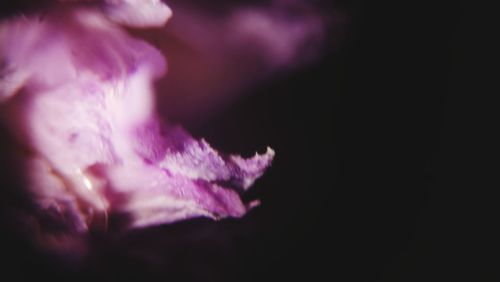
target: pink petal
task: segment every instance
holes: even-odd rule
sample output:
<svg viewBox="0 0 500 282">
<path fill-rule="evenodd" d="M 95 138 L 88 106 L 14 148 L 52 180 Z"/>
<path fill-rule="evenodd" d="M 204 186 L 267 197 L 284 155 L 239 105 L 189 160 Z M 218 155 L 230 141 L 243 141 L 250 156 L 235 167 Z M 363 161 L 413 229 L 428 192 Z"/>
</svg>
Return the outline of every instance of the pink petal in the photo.
<svg viewBox="0 0 500 282">
<path fill-rule="evenodd" d="M 28 189 L 43 212 L 55 213 L 54 217 L 74 231 L 83 232 L 95 225 L 97 218 L 113 213 L 123 213 L 129 215 L 131 227 L 142 227 L 202 216 L 214 218 L 241 217 L 255 204 L 245 205 L 240 198 L 240 193 L 247 189 L 270 165 L 275 153 L 269 147 L 265 154 L 246 159 L 233 155 L 221 155 L 203 140 L 197 141 L 183 130 L 159 120 L 155 111 L 154 80 L 164 74 L 167 65 L 162 54 L 146 42 L 131 37 L 96 9 L 75 9 L 61 14 L 50 14 L 42 21 L 35 18 L 19 18 L 2 23 L 0 29 L 0 55 L 5 62 L 4 75 L 0 81 L 0 97 L 13 133 L 32 154 L 25 155 L 27 174 L 30 180 Z M 113 21 L 134 26 L 162 25 L 170 15 L 170 10 L 159 1 L 109 1 L 107 14 Z"/>
</svg>

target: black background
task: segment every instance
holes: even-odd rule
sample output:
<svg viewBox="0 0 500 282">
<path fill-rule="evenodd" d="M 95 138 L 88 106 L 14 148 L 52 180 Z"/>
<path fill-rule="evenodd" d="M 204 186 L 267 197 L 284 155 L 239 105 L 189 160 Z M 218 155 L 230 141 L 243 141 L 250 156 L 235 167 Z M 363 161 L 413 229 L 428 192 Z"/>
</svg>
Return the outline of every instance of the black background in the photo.
<svg viewBox="0 0 500 282">
<path fill-rule="evenodd" d="M 273 166 L 245 198 L 260 198 L 262 205 L 240 220 L 226 220 L 215 223 L 209 220 L 198 219 L 126 234 L 111 234 L 92 239 L 95 249 L 82 266 L 52 261 L 36 252 L 10 232 L 2 232 L 2 266 L 14 275 L 56 279 L 88 279 L 182 281 L 258 281 L 295 279 L 311 281 L 446 281 L 465 276 L 478 281 L 490 280 L 495 271 L 488 255 L 493 253 L 489 244 L 492 208 L 483 189 L 489 186 L 481 174 L 488 172 L 481 165 L 488 156 L 486 146 L 491 138 L 483 130 L 490 111 L 477 109 L 477 94 L 488 90 L 482 88 L 479 62 L 486 58 L 479 37 L 480 32 L 472 17 L 479 9 L 460 3 L 407 1 L 403 4 L 374 1 L 338 1 L 333 4 L 319 2 L 325 10 L 344 11 L 349 17 L 339 43 L 333 33 L 332 46 L 318 63 L 299 70 L 286 77 L 278 77 L 254 88 L 252 93 L 229 108 L 201 124 L 186 126 L 196 137 L 204 137 L 217 148 L 232 152 L 242 152 L 248 156 L 270 144 L 277 152 Z"/>
</svg>

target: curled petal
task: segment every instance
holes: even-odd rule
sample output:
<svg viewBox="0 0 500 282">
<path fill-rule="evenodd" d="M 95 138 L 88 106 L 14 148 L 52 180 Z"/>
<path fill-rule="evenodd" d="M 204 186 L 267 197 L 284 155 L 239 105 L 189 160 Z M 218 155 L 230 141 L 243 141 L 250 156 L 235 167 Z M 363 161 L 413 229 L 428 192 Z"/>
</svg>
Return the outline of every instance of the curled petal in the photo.
<svg viewBox="0 0 500 282">
<path fill-rule="evenodd" d="M 239 195 L 269 168 L 275 152 L 269 148 L 265 154 L 246 159 L 239 156 L 220 154 L 205 141 L 195 140 L 181 128 L 160 120 L 156 112 L 153 81 L 166 72 L 166 61 L 162 54 L 147 42 L 131 37 L 112 21 L 134 26 L 162 25 L 168 18 L 171 11 L 160 1 L 109 1 L 105 15 L 95 9 L 76 9 L 47 15 L 43 20 L 24 18 L 10 20 L 0 25 L 0 55 L 3 63 L 0 84 L 3 120 L 24 149 L 18 154 L 25 160 L 28 189 L 41 213 L 64 227 L 56 232 L 83 233 L 96 226 L 107 225 L 108 215 L 117 214 L 126 215 L 129 227 L 141 227 L 172 222 L 199 216 L 217 218 L 242 216 L 256 203 L 244 204 Z"/>
</svg>

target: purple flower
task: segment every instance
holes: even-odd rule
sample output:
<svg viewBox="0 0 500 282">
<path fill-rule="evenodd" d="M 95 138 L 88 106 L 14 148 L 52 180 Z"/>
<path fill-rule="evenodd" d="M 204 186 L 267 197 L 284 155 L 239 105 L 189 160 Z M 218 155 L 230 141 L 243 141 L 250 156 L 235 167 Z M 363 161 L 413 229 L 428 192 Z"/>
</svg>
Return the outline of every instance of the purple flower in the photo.
<svg viewBox="0 0 500 282">
<path fill-rule="evenodd" d="M 52 11 L 42 17 L 34 15 L 7 20 L 0 24 L 0 53 L 2 65 L 0 80 L 0 102 L 2 106 L 2 118 L 17 141 L 18 154 L 25 164 L 29 190 L 40 213 L 58 224 L 67 233 L 84 233 L 94 227 L 104 226 L 110 213 L 127 215 L 129 227 L 142 227 L 172 222 L 202 216 L 211 218 L 240 217 L 258 203 L 244 204 L 239 196 L 270 166 L 275 152 L 269 148 L 264 154 L 245 159 L 236 155 L 221 155 L 203 140 L 195 140 L 181 128 L 160 120 L 155 111 L 154 81 L 165 74 L 167 64 L 162 54 L 147 42 L 130 36 L 118 24 L 139 27 L 162 26 L 171 15 L 170 9 L 160 1 L 123 0 L 110 2 L 103 10 L 90 7 L 72 8 Z"/>
</svg>

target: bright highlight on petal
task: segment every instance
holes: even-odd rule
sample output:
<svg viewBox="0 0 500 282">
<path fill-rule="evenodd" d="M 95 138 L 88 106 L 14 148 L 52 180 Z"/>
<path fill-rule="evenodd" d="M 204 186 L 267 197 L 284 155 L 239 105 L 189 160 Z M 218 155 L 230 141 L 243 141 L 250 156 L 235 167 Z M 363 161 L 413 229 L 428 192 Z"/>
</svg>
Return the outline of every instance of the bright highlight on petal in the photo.
<svg viewBox="0 0 500 282">
<path fill-rule="evenodd" d="M 172 16 L 172 12 L 169 7 L 159 0 L 105 0 L 108 4 L 105 10 L 110 19 L 117 23 L 133 27 L 156 27 L 163 26 L 168 20 Z"/>
</svg>

